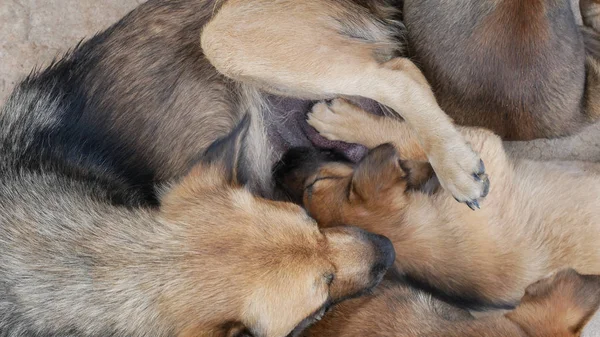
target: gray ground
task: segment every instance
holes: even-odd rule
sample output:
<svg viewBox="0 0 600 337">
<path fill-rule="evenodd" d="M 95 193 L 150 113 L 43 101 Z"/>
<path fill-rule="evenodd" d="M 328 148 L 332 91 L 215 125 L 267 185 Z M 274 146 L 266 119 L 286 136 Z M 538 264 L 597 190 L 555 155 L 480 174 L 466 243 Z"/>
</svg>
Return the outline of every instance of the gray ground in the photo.
<svg viewBox="0 0 600 337">
<path fill-rule="evenodd" d="M 88 37 L 108 26 L 144 0 L 0 0 L 0 105 L 5 100 L 13 86 L 36 66 L 43 66 L 75 44 L 83 38 Z M 551 158 L 600 161 L 600 124 L 588 128 L 578 135 L 560 140 L 506 144 L 515 155 L 539 159 Z M 600 312 L 587 331 L 585 337 L 600 337 Z"/>
</svg>

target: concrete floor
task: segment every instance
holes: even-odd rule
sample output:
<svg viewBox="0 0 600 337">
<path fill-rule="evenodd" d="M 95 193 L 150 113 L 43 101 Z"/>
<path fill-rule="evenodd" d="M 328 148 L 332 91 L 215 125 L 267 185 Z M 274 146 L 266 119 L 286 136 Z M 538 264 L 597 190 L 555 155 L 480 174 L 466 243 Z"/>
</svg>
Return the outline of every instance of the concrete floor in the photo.
<svg viewBox="0 0 600 337">
<path fill-rule="evenodd" d="M 144 0 L 0 0 L 0 106 L 17 82 L 34 68 L 44 66 L 57 56 L 65 52 L 83 38 L 89 37 L 113 23 Z M 510 144 L 513 152 L 520 156 L 532 158 L 556 158 L 600 161 L 600 124 L 585 129 L 581 134 L 561 140 Z M 600 337 L 600 312 L 589 327 L 585 337 Z"/>
<path fill-rule="evenodd" d="M 29 73 L 34 67 L 44 65 L 73 46 L 83 38 L 89 37 L 113 23 L 144 0 L 109 0 L 105 1 L 83 0 L 0 0 L 0 102 L 4 101 L 12 88 L 18 80 Z"/>
</svg>

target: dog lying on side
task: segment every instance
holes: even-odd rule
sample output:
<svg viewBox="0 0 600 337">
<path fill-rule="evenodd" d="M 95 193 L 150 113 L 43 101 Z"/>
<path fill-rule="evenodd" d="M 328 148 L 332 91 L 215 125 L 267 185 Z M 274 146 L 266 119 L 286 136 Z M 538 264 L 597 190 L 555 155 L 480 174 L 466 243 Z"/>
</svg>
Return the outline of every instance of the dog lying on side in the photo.
<svg viewBox="0 0 600 337">
<path fill-rule="evenodd" d="M 277 179 L 297 202 L 303 203 L 308 212 L 324 227 L 351 224 L 390 237 L 397 251 L 396 268 L 401 277 L 428 290 L 436 291 L 442 298 L 459 301 L 467 307 L 490 306 L 510 308 L 520 299 L 527 285 L 558 269 L 572 267 L 585 274 L 600 274 L 600 252 L 597 248 L 600 231 L 600 175 L 549 163 L 508 159 L 500 138 L 489 131 L 475 128 L 460 128 L 462 134 L 487 163 L 487 170 L 496 182 L 491 188 L 480 212 L 472 212 L 455 203 L 453 197 L 445 191 L 435 191 L 430 188 L 431 181 L 423 182 L 422 176 L 427 177 L 427 159 L 413 130 L 404 123 L 392 118 L 371 115 L 345 100 L 337 99 L 330 104 L 318 103 L 309 116 L 309 123 L 327 138 L 363 144 L 372 149 L 358 165 L 324 159 L 324 155 L 301 149 L 289 151 L 276 171 Z M 430 90 L 423 83 L 422 90 Z"/>
<path fill-rule="evenodd" d="M 37 75 L 20 85 L 0 113 L 0 282 L 0 336 L 179 336 L 253 336 L 272 337 L 295 336 L 317 319 L 333 304 L 360 294 L 376 285 L 395 258 L 389 239 L 356 228 L 344 227 L 321 230 L 302 208 L 293 204 L 257 198 L 240 184 L 237 168 L 251 121 L 246 117 L 229 136 L 213 144 L 198 163 L 180 180 L 163 189 L 159 207 L 144 206 L 144 194 L 135 186 L 128 185 L 111 151 L 122 151 L 117 145 L 112 150 L 100 147 L 106 139 L 99 143 L 75 141 L 76 129 L 60 122 L 65 112 L 51 95 L 43 94 L 45 79 Z"/>
<path fill-rule="evenodd" d="M 441 15 L 436 7 L 424 12 L 417 1 L 377 0 L 242 1 L 238 0 L 152 0 L 145 2 L 113 26 L 80 45 L 42 73 L 44 84 L 39 94 L 49 96 L 66 112 L 60 122 L 75 130 L 93 128 L 93 132 L 75 135 L 83 141 L 111 149 L 117 143 L 123 155 L 115 154 L 128 184 L 143 187 L 151 202 L 157 204 L 153 186 L 185 175 L 189 166 L 208 145 L 231 130 L 246 112 L 253 117 L 240 165 L 243 180 L 253 192 L 270 198 L 274 197 L 270 168 L 289 146 L 299 146 L 272 131 L 281 126 L 287 133 L 291 128 L 279 125 L 294 111 L 304 114 L 303 104 L 312 99 L 331 98 L 341 94 L 372 98 L 393 108 L 415 127 L 443 185 L 459 200 L 471 203 L 481 197 L 485 188 L 479 157 L 470 149 L 431 95 L 419 98 L 412 89 L 414 80 L 402 69 L 415 66 L 405 59 L 396 58 L 403 53 L 405 31 L 401 22 L 401 8 L 406 12 L 405 18 L 415 33 L 422 29 L 409 13 Z M 571 51 L 563 49 L 537 55 L 536 62 L 551 65 L 547 73 L 561 73 L 577 67 L 576 80 L 581 81 L 583 59 L 567 57 L 569 64 L 547 61 Z M 554 18 L 545 22 L 566 22 L 570 30 L 559 36 L 562 44 L 582 48 L 579 33 L 572 29 L 573 12 L 563 11 L 558 21 Z M 574 97 L 584 95 L 566 87 L 580 88 L 580 82 L 572 84 L 569 77 L 550 83 L 563 88 L 551 98 L 560 101 L 564 91 L 570 106 Z M 595 107 L 597 100 L 594 88 L 594 67 L 588 67 L 589 84 L 586 88 L 585 107 Z M 515 22 L 505 14 L 501 27 L 511 27 Z M 562 0 L 551 4 L 554 13 L 565 6 Z M 411 48 L 426 43 L 411 35 Z M 475 5 L 473 19 L 483 15 Z M 500 61 L 498 72 L 508 73 Z M 511 52 L 517 49 L 508 43 L 505 48 Z M 547 114 L 567 113 L 560 109 Z M 489 81 L 500 77 L 488 76 Z M 550 84 L 541 83 L 546 90 Z M 282 100 L 290 104 L 277 104 Z M 521 129 L 528 129 L 527 122 Z"/>
<path fill-rule="evenodd" d="M 467 311 L 453 307 L 426 294 L 409 287 L 392 282 L 386 281 L 376 289 L 372 295 L 346 302 L 337 307 L 320 322 L 306 332 L 304 337 L 340 337 L 363 336 L 396 337 L 573 337 L 580 336 L 583 329 L 600 306 L 600 276 L 583 276 L 571 269 L 562 271 L 528 286 L 524 296 L 516 309 L 506 314 L 475 319 Z"/>
</svg>

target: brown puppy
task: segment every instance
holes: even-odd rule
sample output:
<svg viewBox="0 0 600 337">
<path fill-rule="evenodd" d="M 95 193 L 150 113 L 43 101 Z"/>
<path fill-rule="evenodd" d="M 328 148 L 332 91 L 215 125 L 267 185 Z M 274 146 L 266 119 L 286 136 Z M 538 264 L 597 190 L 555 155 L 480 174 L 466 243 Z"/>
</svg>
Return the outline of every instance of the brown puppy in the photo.
<svg viewBox="0 0 600 337">
<path fill-rule="evenodd" d="M 331 305 L 368 290 L 377 284 L 394 259 L 393 246 L 388 239 L 356 228 L 344 227 L 321 230 L 300 206 L 258 198 L 238 183 L 237 165 L 249 123 L 247 117 L 232 134 L 211 146 L 201 162 L 195 165 L 184 178 L 165 189 L 158 208 L 141 207 L 133 202 L 139 196 L 112 173 L 110 164 L 98 151 L 91 156 L 75 146 L 64 149 L 48 148 L 48 143 L 34 141 L 38 135 L 53 128 L 53 111 L 32 103 L 33 109 L 5 109 L 0 114 L 0 236 L 0 336 L 155 336 L 160 337 L 237 336 L 283 337 L 294 336 L 323 315 Z"/>
<path fill-rule="evenodd" d="M 457 0 L 453 1 L 435 0 L 404 0 L 403 20 L 406 25 L 412 53 L 433 87 L 440 105 L 459 125 L 482 126 L 493 131 L 504 139 L 519 140 L 559 136 L 570 134 L 599 117 L 597 108 L 588 106 L 589 98 L 585 94 L 585 88 L 597 80 L 597 61 L 587 56 L 582 33 L 577 25 L 578 1 L 562 0 Z M 582 4 L 582 13 L 585 19 L 597 12 L 588 6 L 595 1 L 584 0 Z"/>
<path fill-rule="evenodd" d="M 580 170 L 566 170 L 561 165 L 523 160 L 510 160 L 505 153 L 499 137 L 483 129 L 461 128 L 463 135 L 486 161 L 488 170 L 498 183 L 492 187 L 481 212 L 472 212 L 456 204 L 452 196 L 443 190 L 427 194 L 409 185 L 413 169 L 426 164 L 427 158 L 410 127 L 395 119 L 370 115 L 346 101 L 339 99 L 330 104 L 320 103 L 315 106 L 309 120 L 325 137 L 363 144 L 374 149 L 356 166 L 338 162 L 328 163 L 316 159 L 294 158 L 294 152 L 283 157 L 284 164 L 277 173 L 279 180 L 286 184 L 296 198 L 300 198 L 311 215 L 324 226 L 348 223 L 388 236 L 394 243 L 397 253 L 396 267 L 407 279 L 449 298 L 459 298 L 468 306 L 486 305 L 511 306 L 521 297 L 527 285 L 555 270 L 570 266 L 588 274 L 600 274 L 600 252 L 597 248 L 600 231 L 600 175 Z"/>
<path fill-rule="evenodd" d="M 600 305 L 600 276 L 583 276 L 572 270 L 565 270 L 539 281 L 527 287 L 526 292 L 518 307 L 508 314 L 475 319 L 466 311 L 448 305 L 412 288 L 390 282 L 386 282 L 377 288 L 372 295 L 346 302 L 335 309 L 322 321 L 309 330 L 304 336 L 348 337 L 353 336 L 407 337 L 572 337 L 580 336 L 581 332 Z"/>
</svg>

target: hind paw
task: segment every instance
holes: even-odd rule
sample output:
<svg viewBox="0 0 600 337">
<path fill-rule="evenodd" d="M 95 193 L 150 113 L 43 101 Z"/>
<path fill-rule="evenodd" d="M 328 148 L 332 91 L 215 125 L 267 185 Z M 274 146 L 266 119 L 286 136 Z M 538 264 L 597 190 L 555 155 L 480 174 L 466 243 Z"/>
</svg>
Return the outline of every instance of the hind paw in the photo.
<svg viewBox="0 0 600 337">
<path fill-rule="evenodd" d="M 314 128 L 324 137 L 333 141 L 342 141 L 348 143 L 352 143 L 366 145 L 362 136 L 369 128 L 368 126 L 373 123 L 373 117 L 360 108 L 343 99 L 339 98 L 326 102 L 321 102 L 316 104 L 308 115 L 307 123 Z"/>
</svg>

